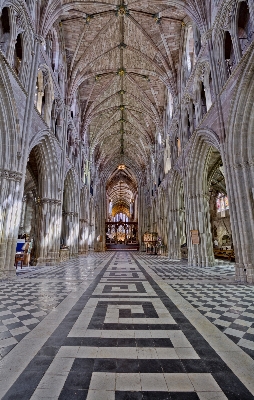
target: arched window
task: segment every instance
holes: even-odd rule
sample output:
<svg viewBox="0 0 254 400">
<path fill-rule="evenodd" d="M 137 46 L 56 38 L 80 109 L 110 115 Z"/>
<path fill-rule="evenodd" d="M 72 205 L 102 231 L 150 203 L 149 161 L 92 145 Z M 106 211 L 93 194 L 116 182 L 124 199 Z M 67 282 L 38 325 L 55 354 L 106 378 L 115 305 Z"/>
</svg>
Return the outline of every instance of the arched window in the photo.
<svg viewBox="0 0 254 400">
<path fill-rule="evenodd" d="M 234 52 L 233 45 L 230 33 L 227 30 L 225 33 L 225 44 L 224 42 L 225 50 L 225 59 L 226 65 L 227 79 L 231 75 L 233 68 L 235 64 L 235 57 Z"/>
<path fill-rule="evenodd" d="M 193 33 L 194 43 L 195 53 L 196 57 L 198 57 L 201 47 L 201 37 L 200 32 L 198 28 L 194 23 L 193 26 Z"/>
<path fill-rule="evenodd" d="M 179 138 L 176 139 L 177 147 L 177 156 L 180 156 L 181 152 L 181 142 Z"/>
<path fill-rule="evenodd" d="M 196 127 L 196 108 L 194 102 L 193 104 L 193 128 L 195 131 Z"/>
<path fill-rule="evenodd" d="M 48 34 L 46 37 L 46 52 L 52 64 L 53 60 L 53 40 L 52 35 L 53 34 L 49 33 Z"/>
<path fill-rule="evenodd" d="M 17 74 L 18 76 L 20 72 L 23 55 L 23 54 L 22 35 L 20 33 L 17 37 L 15 46 L 14 59 L 14 68 Z"/>
<path fill-rule="evenodd" d="M 216 201 L 217 211 L 218 213 L 226 211 L 228 208 L 229 210 L 229 204 L 228 197 L 222 193 L 218 193 L 217 198 L 216 196 Z"/>
<path fill-rule="evenodd" d="M 202 116 L 204 116 L 207 112 L 207 108 L 206 95 L 204 85 L 202 81 L 201 83 L 201 98 L 202 112 Z"/>
<path fill-rule="evenodd" d="M 172 119 L 173 113 L 173 99 L 172 95 L 170 91 L 168 91 L 168 100 L 167 115 L 169 120 Z"/>
<path fill-rule="evenodd" d="M 9 15 L 9 11 L 7 7 L 4 7 L 0 18 L 0 47 L 4 54 L 6 54 L 8 49 L 8 47 L 10 40 L 10 28 Z"/>
<path fill-rule="evenodd" d="M 246 1 L 242 1 L 240 4 L 238 18 L 238 36 L 242 53 L 244 53 L 250 43 L 252 42 L 254 34 L 254 30 L 252 28 L 249 9 L 248 5 Z"/>
<path fill-rule="evenodd" d="M 193 30 L 191 26 L 189 27 L 188 28 L 187 34 L 186 49 L 186 57 L 187 69 L 188 73 L 190 73 L 195 63 L 196 59 L 196 57 L 194 49 L 194 43 Z"/>
</svg>

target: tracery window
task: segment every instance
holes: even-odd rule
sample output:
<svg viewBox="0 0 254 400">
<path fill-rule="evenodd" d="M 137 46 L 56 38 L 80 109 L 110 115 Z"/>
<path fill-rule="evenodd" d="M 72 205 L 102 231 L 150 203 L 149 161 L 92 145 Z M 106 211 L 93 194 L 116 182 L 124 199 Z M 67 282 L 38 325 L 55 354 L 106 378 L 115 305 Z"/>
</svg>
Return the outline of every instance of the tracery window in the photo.
<svg viewBox="0 0 254 400">
<path fill-rule="evenodd" d="M 193 33 L 193 29 L 190 25 L 190 27 L 188 27 L 187 37 L 186 48 L 186 59 L 187 69 L 189 73 L 190 73 L 196 61 L 196 55 L 194 49 L 194 40 Z"/>
<path fill-rule="evenodd" d="M 14 68 L 17 74 L 18 76 L 20 72 L 23 55 L 23 51 L 22 36 L 20 33 L 17 37 L 16 44 L 15 43 L 14 61 Z"/>
<path fill-rule="evenodd" d="M 250 14 L 248 5 L 249 4 L 245 1 L 240 2 L 240 3 L 238 19 L 238 35 L 242 52 L 243 53 L 244 53 L 251 42 L 252 42 L 254 34 L 254 31 L 253 27 L 251 23 Z"/>
</svg>

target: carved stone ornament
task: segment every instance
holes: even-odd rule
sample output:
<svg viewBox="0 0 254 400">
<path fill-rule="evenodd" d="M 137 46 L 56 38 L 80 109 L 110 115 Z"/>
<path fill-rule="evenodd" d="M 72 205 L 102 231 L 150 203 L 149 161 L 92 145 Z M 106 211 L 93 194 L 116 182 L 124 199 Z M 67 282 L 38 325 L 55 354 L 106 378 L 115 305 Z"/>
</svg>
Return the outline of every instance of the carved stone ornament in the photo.
<svg viewBox="0 0 254 400">
<path fill-rule="evenodd" d="M 17 35 L 24 32 L 24 28 L 23 27 L 21 14 L 17 13 L 19 14 L 16 14 L 16 31 Z"/>
<path fill-rule="evenodd" d="M 175 119 L 173 119 L 171 124 L 170 129 L 172 132 L 177 132 L 179 128 L 178 121 Z"/>
<path fill-rule="evenodd" d="M 183 97 L 182 98 L 181 103 L 184 105 L 188 105 L 191 101 L 191 97 L 189 93 L 185 93 Z"/>
<path fill-rule="evenodd" d="M 202 43 L 206 43 L 208 40 L 212 38 L 213 33 L 213 29 L 210 29 L 208 30 L 203 34 L 201 39 Z"/>
<path fill-rule="evenodd" d="M 19 172 L 13 171 L 2 169 L 0 171 L 0 178 L 3 178 L 8 180 L 12 180 L 18 182 L 20 182 L 22 178 L 22 174 Z"/>
<path fill-rule="evenodd" d="M 196 75 L 199 80 L 204 81 L 205 76 L 210 72 L 210 65 L 208 61 L 204 61 L 197 64 L 196 71 Z"/>
<path fill-rule="evenodd" d="M 46 198 L 42 198 L 41 200 L 40 198 L 40 203 L 43 204 L 57 205 L 61 205 L 61 200 L 55 199 Z"/>
<path fill-rule="evenodd" d="M 231 26 L 233 14 L 232 9 L 228 6 L 224 8 L 226 9 L 225 10 L 223 14 L 224 14 L 224 18 L 222 19 L 223 23 L 223 29 L 229 31 L 231 30 Z"/>
</svg>

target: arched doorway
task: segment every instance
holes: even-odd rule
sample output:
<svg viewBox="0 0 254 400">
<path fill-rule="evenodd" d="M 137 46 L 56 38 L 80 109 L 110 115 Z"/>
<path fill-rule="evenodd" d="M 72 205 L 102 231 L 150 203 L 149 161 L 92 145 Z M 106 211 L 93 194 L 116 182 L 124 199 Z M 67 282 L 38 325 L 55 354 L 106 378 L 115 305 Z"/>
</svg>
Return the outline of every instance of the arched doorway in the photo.
<svg viewBox="0 0 254 400">
<path fill-rule="evenodd" d="M 228 231 L 231 232 L 230 218 L 228 212 L 224 214 L 215 214 L 213 207 L 219 195 L 227 196 L 226 180 L 222 171 L 222 161 L 220 153 L 220 145 L 217 136 L 211 131 L 197 131 L 196 136 L 194 139 L 188 169 L 185 192 L 189 194 L 185 199 L 186 218 L 187 228 L 188 258 L 189 265 L 192 266 L 206 267 L 215 265 L 214 248 L 215 242 L 218 238 L 218 230 L 216 233 L 216 226 L 223 233 L 222 226 L 226 226 L 224 219 L 227 214 L 227 221 Z M 232 242 L 229 250 L 233 248 Z M 214 236 L 215 232 L 217 236 Z"/>
<path fill-rule="evenodd" d="M 34 146 L 30 151 L 26 169 L 21 217 L 19 229 L 19 236 L 24 236 L 27 241 L 33 241 L 31 256 L 31 263 L 36 264 L 48 265 L 55 264 L 59 258 L 60 237 L 61 215 L 61 200 L 60 198 L 61 188 L 59 188 L 59 179 L 57 166 L 57 162 L 52 145 L 49 138 L 45 136 L 40 143 Z"/>
</svg>

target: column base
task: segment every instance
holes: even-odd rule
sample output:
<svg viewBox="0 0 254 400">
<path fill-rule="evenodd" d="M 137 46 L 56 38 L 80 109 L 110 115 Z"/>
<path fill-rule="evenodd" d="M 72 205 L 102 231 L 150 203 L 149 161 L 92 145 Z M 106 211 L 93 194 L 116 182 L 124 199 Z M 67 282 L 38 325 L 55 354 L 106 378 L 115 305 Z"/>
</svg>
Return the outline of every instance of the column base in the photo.
<svg viewBox="0 0 254 400">
<path fill-rule="evenodd" d="M 254 266 L 252 265 L 248 265 L 246 269 L 247 281 L 247 283 L 254 283 Z"/>
<path fill-rule="evenodd" d="M 1 244 L 0 242 L 0 271 L 4 270 L 5 266 L 5 262 L 6 250 L 6 242 L 2 242 Z"/>
<path fill-rule="evenodd" d="M 70 253 L 70 258 L 73 259 L 74 258 L 78 258 L 79 254 L 80 253 L 72 253 L 71 255 Z"/>
<path fill-rule="evenodd" d="M 16 277 L 16 270 L 14 266 L 13 269 L 9 270 L 7 270 L 1 269 L 0 272 L 0 280 L 10 280 Z"/>
<path fill-rule="evenodd" d="M 60 260 L 59 253 L 57 253 L 53 252 L 49 254 L 48 257 L 44 258 L 43 257 L 39 257 L 37 260 L 36 266 L 54 266 L 58 264 L 59 264 Z"/>
<path fill-rule="evenodd" d="M 236 265 L 235 263 L 235 277 L 236 281 L 245 282 L 247 282 L 247 280 L 246 267 L 242 264 L 237 263 Z"/>
</svg>

